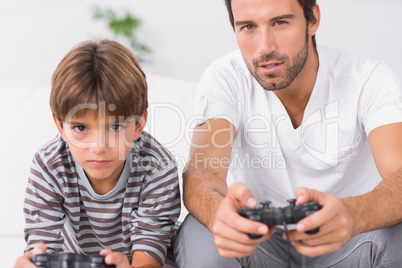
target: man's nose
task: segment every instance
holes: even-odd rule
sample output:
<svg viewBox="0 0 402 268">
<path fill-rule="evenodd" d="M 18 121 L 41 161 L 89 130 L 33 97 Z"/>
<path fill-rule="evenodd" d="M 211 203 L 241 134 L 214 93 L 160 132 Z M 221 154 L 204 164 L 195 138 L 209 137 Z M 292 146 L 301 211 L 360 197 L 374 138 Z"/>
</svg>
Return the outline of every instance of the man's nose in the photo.
<svg viewBox="0 0 402 268">
<path fill-rule="evenodd" d="M 258 48 L 257 50 L 258 54 L 263 55 L 268 55 L 270 52 L 275 51 L 276 51 L 277 48 L 275 35 L 268 29 L 262 29 L 259 34 L 257 42 L 258 42 Z"/>
</svg>

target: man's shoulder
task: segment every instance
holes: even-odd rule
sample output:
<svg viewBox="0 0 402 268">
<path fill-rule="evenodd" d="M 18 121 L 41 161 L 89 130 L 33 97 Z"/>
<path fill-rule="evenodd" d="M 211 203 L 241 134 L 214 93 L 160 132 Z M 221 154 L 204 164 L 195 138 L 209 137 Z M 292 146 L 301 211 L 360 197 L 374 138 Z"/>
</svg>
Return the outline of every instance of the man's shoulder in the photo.
<svg viewBox="0 0 402 268">
<path fill-rule="evenodd" d="M 206 72 L 223 72 L 227 73 L 234 72 L 238 74 L 248 70 L 245 63 L 240 50 L 238 49 L 233 51 L 232 51 L 221 57 L 212 62 L 212 63 L 208 68 Z"/>
<path fill-rule="evenodd" d="M 386 64 L 382 61 L 378 59 L 367 57 L 348 51 L 327 46 L 318 46 L 318 51 L 320 62 L 320 67 L 322 66 L 332 73 L 348 76 L 359 76 L 361 75 L 366 76 L 371 75 L 374 70 L 388 68 Z"/>
</svg>

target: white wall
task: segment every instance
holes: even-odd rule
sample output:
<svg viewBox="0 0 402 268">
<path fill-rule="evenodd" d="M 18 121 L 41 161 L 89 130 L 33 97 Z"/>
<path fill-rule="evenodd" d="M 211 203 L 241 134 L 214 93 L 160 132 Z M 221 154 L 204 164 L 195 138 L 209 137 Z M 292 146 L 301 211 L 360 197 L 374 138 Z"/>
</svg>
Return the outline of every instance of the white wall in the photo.
<svg viewBox="0 0 402 268">
<path fill-rule="evenodd" d="M 319 44 L 323 44 L 341 48 L 367 57 L 371 57 L 383 60 L 391 66 L 400 78 L 402 78 L 402 66 L 400 62 L 402 59 L 402 18 L 401 14 L 402 8 L 402 1 L 398 0 L 384 0 L 380 1 L 374 0 L 338 0 L 334 1 L 324 0 L 317 0 L 321 8 L 322 17 L 320 29 L 317 34 L 317 40 Z"/>
<path fill-rule="evenodd" d="M 92 8 L 96 5 L 103 7 L 112 7 L 121 12 L 127 9 L 144 20 L 139 37 L 153 49 L 152 63 L 143 66 L 146 72 L 191 81 L 198 81 L 203 70 L 216 58 L 236 48 L 235 39 L 227 17 L 224 0 L 112 0 L 0 0 L 0 86 L 45 86 L 50 84 L 50 77 L 59 61 L 74 44 L 87 39 L 110 36 L 103 22 L 92 20 Z M 318 0 L 322 13 L 322 22 L 317 37 L 319 44 L 325 44 L 349 50 L 364 55 L 383 59 L 388 63 L 402 76 L 402 66 L 398 63 L 402 57 L 402 48 L 401 19 L 402 1 L 396 0 L 375 1 L 371 0 Z"/>
<path fill-rule="evenodd" d="M 223 1 L 215 0 L 125 0 L 102 0 L 12 0 L 6 1 L 0 0 L 0 9 L 0 82 L 0 86 L 42 86 L 50 84 L 51 75 L 62 58 L 72 46 L 83 40 L 102 37 L 112 38 L 104 22 L 92 19 L 92 8 L 97 5 L 104 8 L 113 7 L 117 12 L 124 13 L 125 8 L 143 20 L 143 26 L 140 30 L 139 39 L 146 43 L 154 51 L 151 58 L 152 62 L 143 66 L 147 72 L 190 81 L 198 81 L 199 77 L 202 72 L 212 60 L 236 47 L 235 40 L 227 19 L 226 9 Z"/>
</svg>

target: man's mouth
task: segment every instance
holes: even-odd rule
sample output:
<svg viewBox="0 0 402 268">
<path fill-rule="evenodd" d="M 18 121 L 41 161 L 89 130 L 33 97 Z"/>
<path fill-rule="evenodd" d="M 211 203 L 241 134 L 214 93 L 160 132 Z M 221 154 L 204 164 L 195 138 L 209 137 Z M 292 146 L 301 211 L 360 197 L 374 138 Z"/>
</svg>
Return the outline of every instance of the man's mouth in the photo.
<svg viewBox="0 0 402 268">
<path fill-rule="evenodd" d="M 268 65 L 264 65 L 261 67 L 268 68 L 269 69 L 279 65 L 279 63 L 276 63 Z"/>
<path fill-rule="evenodd" d="M 281 67 L 283 65 L 280 63 L 263 63 L 258 65 L 258 68 L 263 74 L 268 75 L 273 75 L 277 73 Z"/>
</svg>

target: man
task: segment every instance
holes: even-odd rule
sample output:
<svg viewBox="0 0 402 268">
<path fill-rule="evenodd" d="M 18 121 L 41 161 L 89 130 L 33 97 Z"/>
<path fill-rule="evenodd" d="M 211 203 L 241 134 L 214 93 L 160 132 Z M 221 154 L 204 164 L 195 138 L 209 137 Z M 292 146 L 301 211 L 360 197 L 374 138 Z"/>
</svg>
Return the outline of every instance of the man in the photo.
<svg viewBox="0 0 402 268">
<path fill-rule="evenodd" d="M 401 88 L 389 68 L 382 62 L 364 59 L 330 48 L 316 47 L 315 37 L 320 21 L 320 9 L 314 0 L 225 0 L 240 50 L 218 60 L 206 71 L 199 85 L 196 106 L 203 119 L 194 131 L 189 163 L 184 173 L 184 202 L 190 213 L 182 225 L 175 246 L 177 262 L 182 267 L 402 267 L 402 223 L 402 119 Z M 288 198 L 296 198 L 298 203 L 315 202 L 322 205 L 322 209 L 301 220 L 289 234 L 290 245 L 282 233 L 259 222 L 249 220 L 238 215 L 240 210 L 257 206 L 257 201 L 271 200 L 274 206 L 285 206 Z M 312 235 L 304 232 L 318 227 L 320 232 Z M 249 239 L 249 233 L 263 235 L 258 239 Z"/>
</svg>

